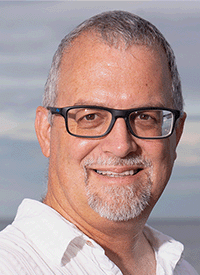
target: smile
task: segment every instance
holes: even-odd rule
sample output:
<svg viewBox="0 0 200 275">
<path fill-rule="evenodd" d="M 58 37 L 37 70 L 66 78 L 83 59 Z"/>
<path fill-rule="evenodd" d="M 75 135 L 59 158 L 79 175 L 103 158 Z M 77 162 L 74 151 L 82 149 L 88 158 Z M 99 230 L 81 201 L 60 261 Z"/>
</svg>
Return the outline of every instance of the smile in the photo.
<svg viewBox="0 0 200 275">
<path fill-rule="evenodd" d="M 141 169 L 136 169 L 138 170 L 128 170 L 121 173 L 117 173 L 112 171 L 105 171 L 99 170 L 95 170 L 95 172 L 101 175 L 111 177 L 121 177 L 128 176 L 132 176 L 138 173 Z"/>
</svg>

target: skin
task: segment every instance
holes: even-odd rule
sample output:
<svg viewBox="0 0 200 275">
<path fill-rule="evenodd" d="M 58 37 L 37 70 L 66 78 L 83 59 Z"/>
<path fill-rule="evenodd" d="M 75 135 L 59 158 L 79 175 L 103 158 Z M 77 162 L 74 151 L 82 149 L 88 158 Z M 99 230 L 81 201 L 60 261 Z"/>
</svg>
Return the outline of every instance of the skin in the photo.
<svg viewBox="0 0 200 275">
<path fill-rule="evenodd" d="M 65 218 L 73 223 L 81 230 L 100 244 L 105 250 L 107 256 L 122 270 L 123 274 L 156 274 L 156 266 L 154 253 L 143 233 L 145 223 L 153 207 L 162 193 L 169 179 L 176 156 L 176 148 L 181 136 L 186 115 L 180 119 L 172 136 L 166 139 L 158 140 L 144 140 L 136 138 L 129 133 L 122 118 L 118 118 L 111 132 L 106 137 L 95 139 L 88 139 L 73 137 L 66 132 L 64 119 L 60 116 L 54 116 L 52 128 L 47 121 L 48 111 L 42 107 L 38 107 L 36 113 L 36 120 L 35 125 L 38 138 L 43 154 L 49 158 L 49 168 L 48 191 L 44 202 L 56 210 Z M 151 106 L 174 108 L 171 96 L 171 78 L 164 52 L 157 47 L 153 49 L 135 45 L 125 49 L 121 47 L 117 49 L 99 41 L 95 35 L 86 34 L 78 38 L 71 49 L 64 54 L 61 64 L 61 71 L 58 88 L 59 92 L 56 105 L 58 107 L 70 106 L 83 104 L 96 105 L 119 109 L 124 109 Z M 152 186 L 150 203 L 138 217 L 125 222 L 114 222 L 101 217 L 88 205 L 85 188 L 83 162 L 91 157 L 96 158 L 100 156 L 106 158 L 111 157 L 124 158 L 131 156 L 141 156 L 151 161 L 153 165 Z M 112 166 L 106 167 L 94 165 L 87 169 L 88 179 L 95 186 L 97 191 L 101 193 L 101 185 L 129 185 L 134 182 L 138 192 L 140 191 L 140 182 L 146 182 L 146 176 L 150 171 L 148 166 L 135 175 L 112 178 L 95 173 L 94 169 L 122 172 L 138 167 L 116 167 Z"/>
</svg>

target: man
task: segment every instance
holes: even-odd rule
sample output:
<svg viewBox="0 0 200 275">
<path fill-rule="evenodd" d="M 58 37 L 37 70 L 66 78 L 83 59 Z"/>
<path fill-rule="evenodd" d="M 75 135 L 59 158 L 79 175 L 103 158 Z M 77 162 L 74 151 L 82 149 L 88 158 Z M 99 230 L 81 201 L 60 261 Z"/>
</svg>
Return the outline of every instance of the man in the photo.
<svg viewBox="0 0 200 275">
<path fill-rule="evenodd" d="M 145 274 L 182 274 L 198 274 L 182 257 L 183 245 L 145 225 L 149 215 L 169 180 L 176 156 L 176 148 L 180 140 L 186 115 L 183 111 L 183 102 L 179 77 L 172 49 L 159 31 L 150 23 L 127 12 L 115 11 L 98 15 L 84 22 L 63 39 L 55 55 L 45 90 L 43 107 L 37 107 L 35 127 L 37 135 L 43 154 L 49 158 L 48 191 L 42 203 L 26 199 L 19 208 L 15 221 L 1 233 L 0 243 L 1 255 L 0 274 Z"/>
</svg>

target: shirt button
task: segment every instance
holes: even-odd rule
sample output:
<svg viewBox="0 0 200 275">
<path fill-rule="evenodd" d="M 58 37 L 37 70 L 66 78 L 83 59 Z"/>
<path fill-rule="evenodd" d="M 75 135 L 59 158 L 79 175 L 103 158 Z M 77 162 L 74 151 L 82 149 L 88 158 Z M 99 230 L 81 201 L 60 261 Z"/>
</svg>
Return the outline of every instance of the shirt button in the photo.
<svg viewBox="0 0 200 275">
<path fill-rule="evenodd" d="M 93 245 L 91 241 L 87 240 L 86 243 L 88 246 L 93 247 Z"/>
</svg>

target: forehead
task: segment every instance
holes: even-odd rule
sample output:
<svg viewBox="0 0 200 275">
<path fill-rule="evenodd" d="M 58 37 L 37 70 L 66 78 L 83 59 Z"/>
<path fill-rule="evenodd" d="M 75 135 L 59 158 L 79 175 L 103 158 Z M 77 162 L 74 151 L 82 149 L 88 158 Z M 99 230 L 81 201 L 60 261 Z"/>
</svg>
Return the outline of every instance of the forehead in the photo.
<svg viewBox="0 0 200 275">
<path fill-rule="evenodd" d="M 97 104 L 110 107 L 116 107 L 121 104 L 118 108 L 123 108 L 123 102 L 127 103 L 127 101 L 132 102 L 133 106 L 129 107 L 140 107 L 136 104 L 145 104 L 138 101 L 143 98 L 150 104 L 156 105 L 156 100 L 164 101 L 160 103 L 166 105 L 165 101 L 169 101 L 167 107 L 171 107 L 171 83 L 171 79 L 166 56 L 163 50 L 157 46 L 153 48 L 139 45 L 130 46 L 126 50 L 124 46 L 117 48 L 111 47 L 101 41 L 95 36 L 86 34 L 79 37 L 71 48 L 64 53 L 60 67 L 60 72 L 58 86 L 58 97 L 57 104 L 64 106 L 74 105 L 83 103 L 87 104 Z"/>
</svg>

